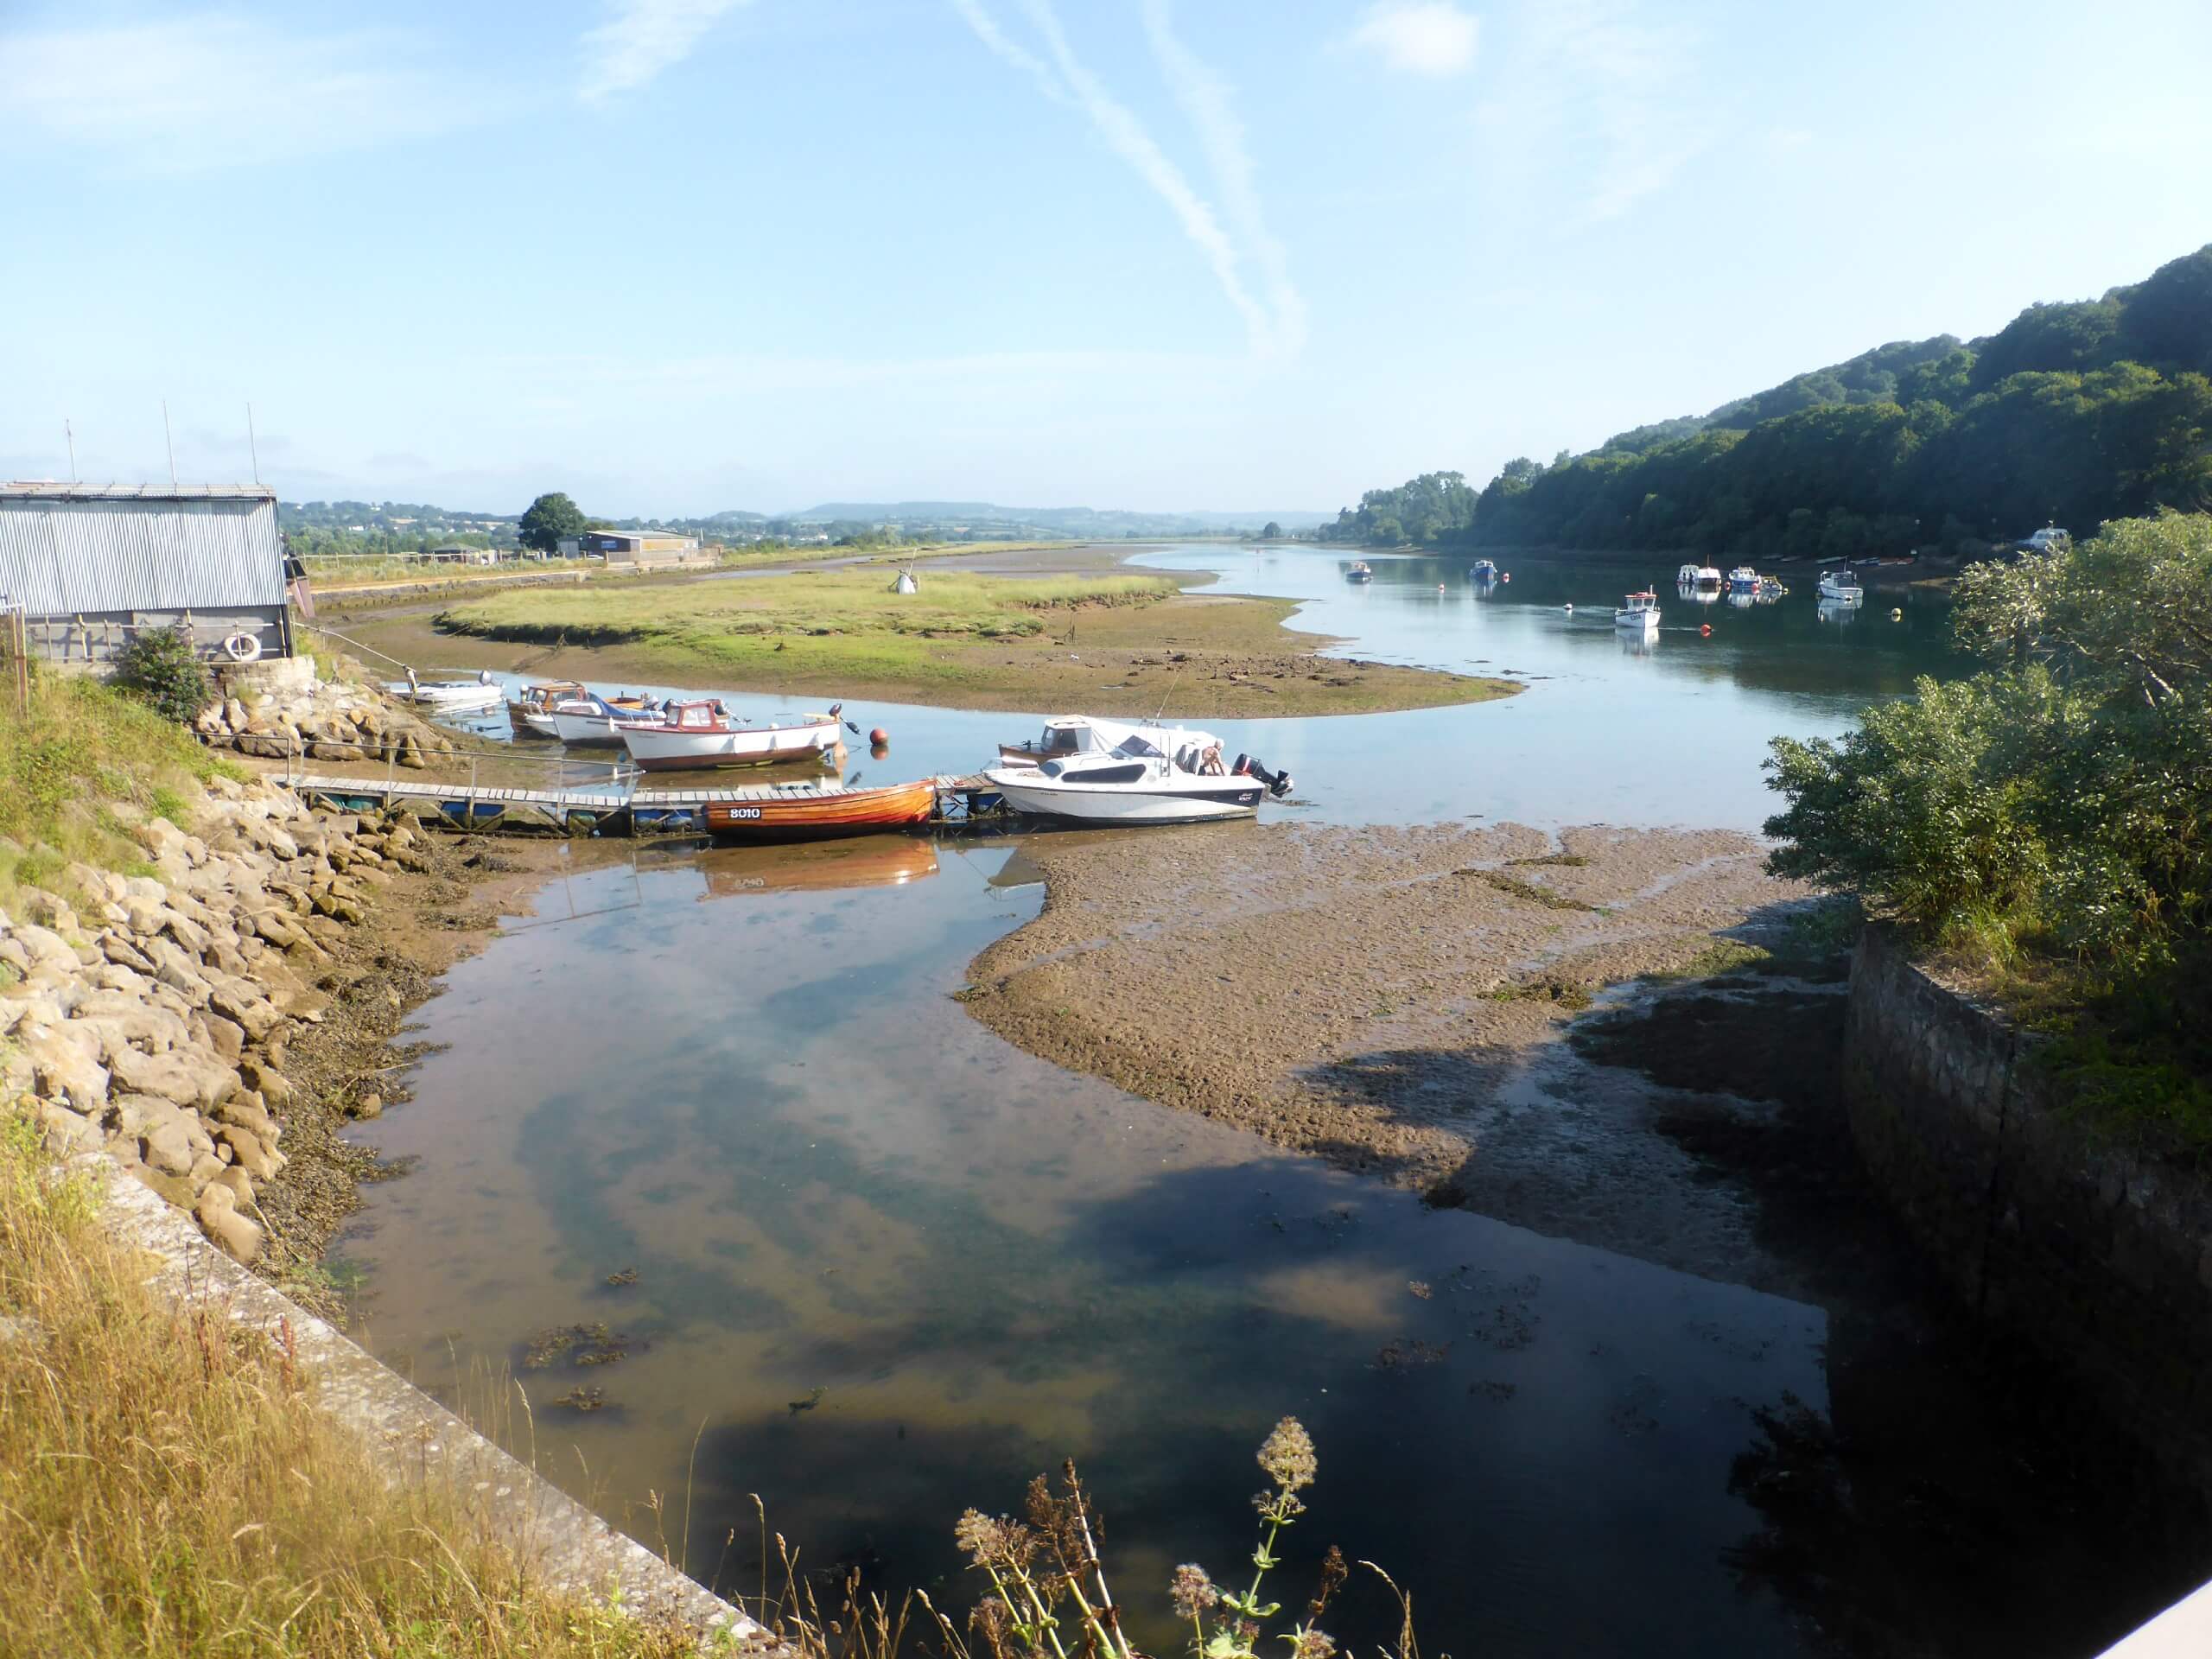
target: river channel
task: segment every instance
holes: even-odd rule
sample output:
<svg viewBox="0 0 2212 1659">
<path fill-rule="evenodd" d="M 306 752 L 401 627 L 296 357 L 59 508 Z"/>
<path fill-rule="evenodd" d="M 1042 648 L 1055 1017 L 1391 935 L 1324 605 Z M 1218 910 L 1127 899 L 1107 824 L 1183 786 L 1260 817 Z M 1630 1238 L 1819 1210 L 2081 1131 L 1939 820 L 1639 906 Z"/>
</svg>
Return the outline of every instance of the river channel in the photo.
<svg viewBox="0 0 2212 1659">
<path fill-rule="evenodd" d="M 1828 1404 L 1827 1312 L 1420 1201 L 1038 1062 L 979 1027 L 954 999 L 974 954 L 1035 913 L 1043 896 L 1012 839 L 748 850 L 583 843 L 481 955 L 454 968 L 410 1033 L 438 1046 L 411 1070 L 411 1096 L 359 1134 L 409 1173 L 376 1186 L 336 1255 L 361 1277 L 360 1329 L 374 1350 L 442 1393 L 507 1368 L 530 1393 L 540 1465 L 728 1591 L 753 1591 L 759 1545 L 749 1493 L 815 1563 L 843 1561 L 965 1608 L 950 1524 L 963 1508 L 1017 1509 L 1027 1477 L 1074 1456 L 1109 1513 L 1114 1579 L 1150 1652 L 1181 1651 L 1162 1588 L 1174 1562 L 1198 1560 L 1229 1578 L 1249 1555 L 1254 1447 L 1286 1413 L 1313 1430 L 1321 1469 L 1281 1589 L 1294 1605 L 1325 1544 L 1383 1564 L 1415 1594 L 1427 1645 L 1457 1654 L 1792 1654 L 1811 1651 L 1801 1613 L 1745 1560 L 1764 1522 L 1733 1478 L 1762 1413 Z M 1879 594 L 1847 620 L 1822 620 L 1808 588 L 1770 607 L 1692 606 L 1662 586 L 1665 626 L 1649 646 L 1624 644 L 1609 623 L 1620 594 L 1670 574 L 1648 566 L 1508 562 L 1512 581 L 1480 592 L 1457 561 L 1376 558 L 1376 580 L 1354 588 L 1326 551 L 1202 547 L 1147 552 L 1148 563 L 1222 572 L 1221 588 L 1306 600 L 1297 622 L 1367 658 L 1512 676 L 1528 688 L 1508 701 L 1414 714 L 1207 724 L 1298 778 L 1290 814 L 1346 823 L 1460 820 L 1756 827 L 1772 805 L 1758 769 L 1770 736 L 1831 734 L 1922 673 L 1956 671 L 1940 597 Z M 877 781 L 976 767 L 1034 718 L 874 706 L 847 712 L 893 733 L 891 758 L 857 765 Z M 626 1341 L 613 1363 L 529 1363 L 542 1332 L 601 1321 Z M 1347 1615 L 1348 1634 L 1381 1629 L 1373 1595 Z M 580 1387 L 605 1402 L 584 1414 L 553 1403 Z"/>
</svg>

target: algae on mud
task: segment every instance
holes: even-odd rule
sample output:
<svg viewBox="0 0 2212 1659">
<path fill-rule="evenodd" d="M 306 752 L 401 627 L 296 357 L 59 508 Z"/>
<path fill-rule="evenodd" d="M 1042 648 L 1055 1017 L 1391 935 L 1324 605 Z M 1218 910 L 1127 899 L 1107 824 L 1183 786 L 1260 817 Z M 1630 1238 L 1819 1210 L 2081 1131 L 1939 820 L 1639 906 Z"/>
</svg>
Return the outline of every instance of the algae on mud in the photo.
<svg viewBox="0 0 2212 1659">
<path fill-rule="evenodd" d="M 1190 718 L 1342 714 L 1480 702 L 1518 690 L 1511 682 L 1317 656 L 1283 628 L 1294 601 L 1182 594 L 1174 577 L 1128 574 L 1014 577 L 931 571 L 916 595 L 894 594 L 880 568 L 623 587 L 517 589 L 439 612 L 438 632 L 524 647 L 534 671 L 673 679 L 703 672 L 734 687 L 987 709 L 1077 708 L 1108 715 L 1156 715 L 1164 704 Z M 379 648 L 406 655 L 408 645 L 379 633 Z"/>
</svg>

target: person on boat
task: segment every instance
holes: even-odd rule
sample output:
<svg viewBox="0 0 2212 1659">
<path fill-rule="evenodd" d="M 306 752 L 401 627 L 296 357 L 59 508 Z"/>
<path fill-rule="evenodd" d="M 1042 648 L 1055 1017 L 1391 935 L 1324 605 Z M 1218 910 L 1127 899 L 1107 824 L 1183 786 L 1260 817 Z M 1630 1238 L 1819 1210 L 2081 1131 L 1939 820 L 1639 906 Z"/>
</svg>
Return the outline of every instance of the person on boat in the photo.
<svg viewBox="0 0 2212 1659">
<path fill-rule="evenodd" d="M 1207 746 L 1204 752 L 1198 770 L 1204 775 L 1220 776 L 1227 774 L 1221 745 L 1217 742 Z"/>
</svg>

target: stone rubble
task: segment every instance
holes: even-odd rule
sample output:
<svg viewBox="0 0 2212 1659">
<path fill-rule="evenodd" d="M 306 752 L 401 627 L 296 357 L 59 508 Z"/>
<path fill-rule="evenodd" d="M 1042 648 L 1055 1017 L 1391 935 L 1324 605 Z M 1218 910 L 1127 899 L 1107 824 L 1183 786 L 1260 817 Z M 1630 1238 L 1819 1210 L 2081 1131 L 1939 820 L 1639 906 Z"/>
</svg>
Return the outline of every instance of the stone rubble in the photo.
<svg viewBox="0 0 2212 1659">
<path fill-rule="evenodd" d="M 192 730 L 209 745 L 271 760 L 298 755 L 332 761 L 395 760 L 400 766 L 421 770 L 434 756 L 454 753 L 452 736 L 371 686 L 347 681 L 318 681 L 303 692 L 252 690 L 214 698 L 194 718 Z"/>
<path fill-rule="evenodd" d="M 12 910 L 0 912 L 0 1099 L 28 1095 L 51 1147 L 64 1154 L 102 1148 L 241 1262 L 251 1263 L 266 1242 L 255 1192 L 284 1167 L 283 1119 L 295 1089 L 283 1072 L 286 1038 L 300 1023 L 318 1021 L 329 1001 L 311 982 L 347 929 L 365 919 L 373 889 L 427 865 L 425 834 L 404 813 L 376 817 L 317 815 L 275 783 L 213 780 L 194 835 L 119 803 L 110 805 L 141 846 L 152 875 L 126 876 L 72 863 L 65 872 L 76 901 L 40 888 L 20 888 Z"/>
</svg>

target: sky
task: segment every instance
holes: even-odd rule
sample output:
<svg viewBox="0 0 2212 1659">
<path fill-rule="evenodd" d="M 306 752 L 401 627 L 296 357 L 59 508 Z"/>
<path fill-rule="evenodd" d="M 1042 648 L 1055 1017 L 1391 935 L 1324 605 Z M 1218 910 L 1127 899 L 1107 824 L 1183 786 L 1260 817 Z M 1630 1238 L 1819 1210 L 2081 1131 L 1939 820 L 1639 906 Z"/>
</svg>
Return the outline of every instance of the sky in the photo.
<svg viewBox="0 0 2212 1659">
<path fill-rule="evenodd" d="M 0 477 L 68 477 L 107 480 L 192 481 L 264 480 L 289 499 L 399 499 L 507 512 L 555 488 L 609 516 L 794 511 L 823 500 L 984 499 L 1022 506 L 1330 511 L 1420 471 L 1457 468 L 1480 484 L 1508 457 L 1591 448 L 1631 424 L 1696 411 L 1892 339 L 1993 332 L 2031 301 L 2089 297 L 2212 239 L 2212 6 L 2201 0 L 2108 0 L 2108 3 L 1571 0 L 549 0 L 528 5 L 139 5 L 0 0 L 0 166 L 11 200 L 0 245 Z"/>
</svg>

